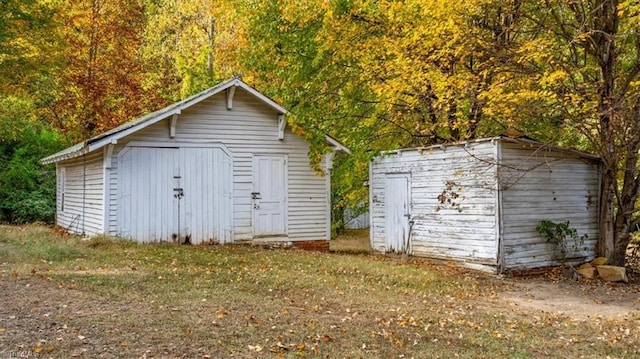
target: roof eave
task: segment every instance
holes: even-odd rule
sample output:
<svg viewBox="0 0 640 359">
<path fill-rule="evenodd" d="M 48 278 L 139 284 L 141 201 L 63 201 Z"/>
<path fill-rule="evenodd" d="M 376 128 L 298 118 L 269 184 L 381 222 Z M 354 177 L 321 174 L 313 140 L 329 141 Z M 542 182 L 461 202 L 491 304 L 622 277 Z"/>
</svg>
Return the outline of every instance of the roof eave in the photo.
<svg viewBox="0 0 640 359">
<path fill-rule="evenodd" d="M 88 148 L 85 142 L 82 142 L 70 147 L 71 148 L 76 147 L 74 146 L 79 146 L 77 150 L 68 151 L 69 148 L 44 158 L 40 159 L 40 163 L 45 164 L 49 164 L 58 162 L 79 157 L 89 152 Z"/>
<path fill-rule="evenodd" d="M 352 151 L 348 148 L 335 139 L 328 135 L 326 135 L 325 138 L 326 142 L 327 142 L 332 145 L 333 148 L 337 151 L 341 151 L 346 153 L 350 155 L 352 154 Z"/>
<path fill-rule="evenodd" d="M 116 132 L 104 137 L 88 141 L 88 152 L 91 152 L 101 148 L 109 144 L 115 144 L 120 139 L 138 131 L 154 124 L 175 114 L 180 114 L 182 109 L 185 107 L 179 105 L 178 107 L 169 111 L 161 113 L 156 116 L 145 121 L 125 129 L 121 131 Z"/>
<path fill-rule="evenodd" d="M 386 154 L 399 153 L 407 151 L 412 151 L 416 150 L 421 151 L 438 148 L 444 148 L 452 146 L 463 146 L 485 142 L 502 141 L 539 146 L 546 146 L 546 147 L 554 150 L 573 154 L 579 157 L 597 161 L 602 161 L 600 156 L 570 148 L 566 148 L 549 145 L 529 138 L 520 138 L 504 136 L 500 135 L 500 136 L 491 137 L 462 141 L 454 143 L 433 145 L 423 147 L 407 148 L 392 150 L 381 151 L 380 154 Z"/>
<path fill-rule="evenodd" d="M 562 152 L 571 153 L 579 157 L 594 160 L 600 161 L 601 157 L 597 155 L 571 148 L 560 147 L 553 145 L 546 144 L 538 141 L 527 138 L 515 138 L 503 136 L 499 136 L 500 140 L 508 141 L 515 143 L 523 143 L 543 147 L 543 146 L 553 150 Z"/>
</svg>

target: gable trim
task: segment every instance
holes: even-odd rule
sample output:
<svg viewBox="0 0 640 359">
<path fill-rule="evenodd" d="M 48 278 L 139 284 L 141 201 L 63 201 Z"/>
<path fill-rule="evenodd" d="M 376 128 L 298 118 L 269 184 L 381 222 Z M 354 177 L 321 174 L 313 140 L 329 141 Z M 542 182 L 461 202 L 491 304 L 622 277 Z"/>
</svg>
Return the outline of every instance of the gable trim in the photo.
<svg viewBox="0 0 640 359">
<path fill-rule="evenodd" d="M 74 158 L 101 148 L 110 143 L 154 124 L 171 116 L 180 114 L 182 110 L 190 107 L 228 89 L 241 88 L 257 98 L 280 115 L 288 113 L 284 108 L 268 97 L 261 93 L 238 78 L 235 77 L 216 86 L 201 92 L 183 100 L 124 124 L 102 134 L 93 137 L 50 156 L 46 157 L 40 161 L 44 164 L 53 163 L 64 160 Z"/>
</svg>

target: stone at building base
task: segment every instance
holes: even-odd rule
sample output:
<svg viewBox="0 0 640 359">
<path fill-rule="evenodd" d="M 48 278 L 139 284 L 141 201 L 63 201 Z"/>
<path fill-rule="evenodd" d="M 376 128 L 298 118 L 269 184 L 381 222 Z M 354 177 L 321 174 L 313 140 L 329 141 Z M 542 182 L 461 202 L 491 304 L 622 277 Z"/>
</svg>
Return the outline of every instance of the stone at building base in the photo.
<svg viewBox="0 0 640 359">
<path fill-rule="evenodd" d="M 596 267 L 603 265 L 606 265 L 608 261 L 607 262 L 607 258 L 603 257 L 598 257 L 591 261 L 591 266 Z"/>
<path fill-rule="evenodd" d="M 595 277 L 596 269 L 589 264 L 586 265 L 588 266 L 582 266 L 577 269 L 576 270 L 577 273 L 583 277 L 588 279 L 592 279 Z"/>
<path fill-rule="evenodd" d="M 626 273 L 626 268 L 622 267 L 605 265 L 601 265 L 596 267 L 598 272 L 599 277 L 606 281 L 615 282 L 621 281 L 624 282 L 629 282 Z"/>
</svg>

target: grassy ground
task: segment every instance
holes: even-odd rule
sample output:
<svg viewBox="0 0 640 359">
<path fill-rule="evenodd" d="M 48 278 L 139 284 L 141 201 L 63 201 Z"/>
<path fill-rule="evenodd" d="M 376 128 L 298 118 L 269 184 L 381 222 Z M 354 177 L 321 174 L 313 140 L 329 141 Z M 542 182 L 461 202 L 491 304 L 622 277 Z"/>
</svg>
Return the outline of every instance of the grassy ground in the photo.
<svg viewBox="0 0 640 359">
<path fill-rule="evenodd" d="M 307 252 L 294 250 L 271 250 L 248 246 L 202 246 L 144 245 L 101 239 L 82 241 L 78 238 L 58 235 L 46 228 L 37 226 L 17 227 L 0 226 L 0 359 L 15 356 L 109 358 L 229 358 L 281 357 L 364 358 L 632 358 L 640 356 L 640 318 L 635 314 L 621 317 L 576 321 L 560 314 L 534 312 L 503 305 L 493 300 L 512 285 L 510 281 L 415 260 L 406 262 L 378 256 Z"/>
<path fill-rule="evenodd" d="M 330 250 L 335 253 L 354 254 L 367 254 L 371 253 L 371 249 L 369 237 L 369 228 L 364 229 L 347 229 L 336 238 L 330 241 Z"/>
</svg>

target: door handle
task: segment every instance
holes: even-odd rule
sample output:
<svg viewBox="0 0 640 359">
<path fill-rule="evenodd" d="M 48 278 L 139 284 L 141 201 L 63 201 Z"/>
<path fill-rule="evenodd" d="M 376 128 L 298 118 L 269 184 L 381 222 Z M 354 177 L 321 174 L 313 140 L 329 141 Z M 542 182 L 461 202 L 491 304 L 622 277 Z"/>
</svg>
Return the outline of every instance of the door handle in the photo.
<svg viewBox="0 0 640 359">
<path fill-rule="evenodd" d="M 251 195 L 252 199 L 257 200 L 257 199 L 261 199 L 260 194 L 260 192 L 251 192 Z"/>
</svg>

